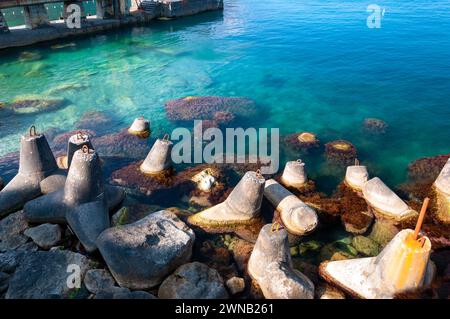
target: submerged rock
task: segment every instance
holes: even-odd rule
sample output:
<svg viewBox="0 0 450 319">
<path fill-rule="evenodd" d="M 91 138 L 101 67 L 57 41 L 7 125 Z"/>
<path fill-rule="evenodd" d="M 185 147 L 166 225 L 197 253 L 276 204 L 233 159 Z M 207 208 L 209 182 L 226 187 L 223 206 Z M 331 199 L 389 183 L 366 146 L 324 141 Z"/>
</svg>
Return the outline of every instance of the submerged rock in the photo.
<svg viewBox="0 0 450 319">
<path fill-rule="evenodd" d="M 87 131 L 97 131 L 101 129 L 103 130 L 107 127 L 111 126 L 112 117 L 104 112 L 98 111 L 86 111 L 81 117 L 75 124 L 75 128 L 79 130 Z"/>
<path fill-rule="evenodd" d="M 355 161 L 357 155 L 357 151 L 355 146 L 351 143 L 347 141 L 343 140 L 338 140 L 330 142 L 325 145 L 325 150 L 327 159 L 333 162 L 338 164 L 347 166 L 351 164 Z"/>
<path fill-rule="evenodd" d="M 190 96 L 188 97 L 172 100 L 165 103 L 166 113 L 169 120 L 191 121 L 192 120 L 213 120 L 220 121 L 227 118 L 231 118 L 231 116 L 223 113 L 223 111 L 238 117 L 250 117 L 257 114 L 256 106 L 254 102 L 248 98 L 238 97 L 201 96 L 197 97 Z"/>
<path fill-rule="evenodd" d="M 123 129 L 120 132 L 92 138 L 92 142 L 96 150 L 100 156 L 105 157 L 117 157 L 134 158 L 138 159 L 145 158 L 150 149 L 150 147 L 146 139 L 142 139 L 136 136 L 130 135 L 127 128 Z"/>
<path fill-rule="evenodd" d="M 408 174 L 410 178 L 414 180 L 429 181 L 435 181 L 438 176 L 450 157 L 450 154 L 444 154 L 446 155 L 441 155 L 430 157 L 421 158 L 414 161 L 408 165 Z"/>
<path fill-rule="evenodd" d="M 361 236 L 355 236 L 352 241 L 352 246 L 360 253 L 366 256 L 372 257 L 378 255 L 380 251 L 380 248 L 378 244 L 374 241 L 367 237 Z"/>
<path fill-rule="evenodd" d="M 61 241 L 62 235 L 62 231 L 60 225 L 47 224 L 43 224 L 38 226 L 30 228 L 24 231 L 24 235 L 29 237 L 40 247 L 44 249 L 48 249 L 56 245 Z"/>
<path fill-rule="evenodd" d="M 158 297 L 164 299 L 221 299 L 228 298 L 228 294 L 223 284 L 223 280 L 218 272 L 214 269 L 210 268 L 204 264 L 197 262 L 193 262 L 181 266 L 171 275 L 165 279 L 159 288 L 158 293 Z"/>
<path fill-rule="evenodd" d="M 120 286 L 135 289 L 144 289 L 151 288 L 161 283 L 166 276 L 179 266 L 189 261 L 191 257 L 193 244 L 195 237 L 194 232 L 173 214 L 166 211 L 161 211 L 152 214 L 135 223 L 106 229 L 97 239 L 97 245 L 112 274 Z"/>
<path fill-rule="evenodd" d="M 385 134 L 388 126 L 387 123 L 380 119 L 374 118 L 366 118 L 363 122 L 363 128 L 366 132 L 374 134 Z"/>
<path fill-rule="evenodd" d="M 24 114 L 37 113 L 47 111 L 52 111 L 66 105 L 68 100 L 62 99 L 52 98 L 54 99 L 15 99 L 10 103 L 6 104 L 5 109 L 8 109 L 16 113 Z"/>
<path fill-rule="evenodd" d="M 6 299 L 40 299 L 69 298 L 77 293 L 77 288 L 69 288 L 68 283 L 69 275 L 74 273 L 74 269 L 72 265 L 79 267 L 79 274 L 82 281 L 87 270 L 91 267 L 91 263 L 88 258 L 80 254 L 63 250 L 57 250 L 53 251 L 41 251 L 33 252 L 23 256 L 20 264 L 10 279 L 8 290 L 6 294 Z"/>
<path fill-rule="evenodd" d="M 296 133 L 288 135 L 284 139 L 285 144 L 290 148 L 294 150 L 302 151 L 306 152 L 312 149 L 316 149 L 320 147 L 320 142 L 315 134 L 310 132 L 299 132 L 301 133 Z"/>
</svg>

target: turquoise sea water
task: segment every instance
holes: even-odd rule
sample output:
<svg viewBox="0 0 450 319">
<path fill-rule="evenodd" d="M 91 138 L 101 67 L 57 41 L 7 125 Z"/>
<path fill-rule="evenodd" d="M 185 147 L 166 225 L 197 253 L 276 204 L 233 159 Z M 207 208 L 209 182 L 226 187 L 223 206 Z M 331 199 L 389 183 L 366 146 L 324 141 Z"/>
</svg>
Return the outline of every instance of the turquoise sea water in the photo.
<svg viewBox="0 0 450 319">
<path fill-rule="evenodd" d="M 282 134 L 304 131 L 315 132 L 323 142 L 344 138 L 355 144 L 362 162 L 368 165 L 370 171 L 393 185 L 405 181 L 407 164 L 418 157 L 450 153 L 450 4 L 447 0 L 381 1 L 377 4 L 387 9 L 380 29 L 369 29 L 366 25 L 368 2 L 352 0 L 267 0 L 225 0 L 224 13 L 213 12 L 171 21 L 155 21 L 146 26 L 58 43 L 73 45 L 59 49 L 51 49 L 50 44 L 0 53 L 0 102 L 28 95 L 49 96 L 48 92 L 60 85 L 70 83 L 83 84 L 83 89 L 62 91 L 50 95 L 69 99 L 70 105 L 60 110 L 32 116 L 18 116 L 7 121 L 0 119 L 0 156 L 18 149 L 19 138 L 29 125 L 36 124 L 41 131 L 55 126 L 71 129 L 78 118 L 88 110 L 105 110 L 116 118 L 109 129 L 113 131 L 129 125 L 134 118 L 142 114 L 151 119 L 156 135 L 170 130 L 174 127 L 165 117 L 164 102 L 170 99 L 192 95 L 248 96 L 256 102 L 262 114 L 249 123 L 255 127 L 279 127 Z M 360 123 L 367 117 L 380 118 L 389 124 L 387 133 L 379 137 L 363 134 Z M 318 179 L 326 174 L 321 156 L 307 158 L 310 176 Z M 18 57 L 24 51 L 39 53 L 42 59 L 22 63 Z"/>
</svg>

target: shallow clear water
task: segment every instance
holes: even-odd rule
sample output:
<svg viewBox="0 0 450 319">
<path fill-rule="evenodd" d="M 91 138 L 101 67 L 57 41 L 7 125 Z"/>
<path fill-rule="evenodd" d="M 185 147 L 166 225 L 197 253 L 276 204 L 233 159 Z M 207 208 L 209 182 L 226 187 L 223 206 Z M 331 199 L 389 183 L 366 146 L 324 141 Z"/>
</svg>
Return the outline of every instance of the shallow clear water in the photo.
<svg viewBox="0 0 450 319">
<path fill-rule="evenodd" d="M 151 119 L 156 134 L 170 131 L 174 126 L 166 120 L 163 103 L 170 99 L 192 95 L 248 96 L 257 102 L 262 114 L 250 123 L 255 127 L 279 127 L 283 134 L 312 130 L 324 142 L 344 138 L 355 144 L 362 162 L 369 166 L 370 171 L 393 185 L 405 180 L 407 164 L 416 158 L 450 152 L 450 4 L 447 0 L 383 1 L 380 5 L 386 8 L 381 30 L 366 27 L 367 3 L 355 0 L 291 0 L 226 0 L 224 13 L 213 12 L 172 21 L 155 21 L 148 25 L 61 43 L 72 43 L 76 45 L 54 50 L 48 45 L 0 53 L 0 101 L 7 101 L 28 94 L 47 96 L 49 91 L 62 84 L 73 83 L 84 84 L 85 88 L 50 94 L 70 100 L 70 105 L 60 110 L 43 114 L 0 119 L 0 156 L 18 149 L 19 136 L 32 124 L 36 124 L 41 131 L 55 126 L 71 129 L 78 118 L 88 110 L 106 110 L 116 118 L 110 130 L 116 130 L 128 125 L 137 116 L 142 114 Z M 387 134 L 378 137 L 362 134 L 361 124 L 365 117 L 378 117 L 390 125 Z M 307 159 L 310 175 L 316 179 L 326 174 L 321 156 Z M 39 61 L 20 62 L 18 58 L 22 51 L 36 52 L 43 56 Z"/>
</svg>

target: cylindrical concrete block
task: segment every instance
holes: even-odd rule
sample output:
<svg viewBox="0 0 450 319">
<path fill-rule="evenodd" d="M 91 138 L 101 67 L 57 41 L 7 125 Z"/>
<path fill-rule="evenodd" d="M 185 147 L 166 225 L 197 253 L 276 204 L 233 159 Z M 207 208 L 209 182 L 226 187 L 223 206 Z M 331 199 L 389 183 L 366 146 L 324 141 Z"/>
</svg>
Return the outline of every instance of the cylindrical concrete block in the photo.
<svg viewBox="0 0 450 319">
<path fill-rule="evenodd" d="M 345 182 L 347 185 L 355 190 L 360 191 L 368 180 L 369 176 L 366 166 L 355 165 L 353 166 L 348 166 L 346 172 L 345 178 Z"/>
<path fill-rule="evenodd" d="M 80 133 L 75 134 L 70 137 L 68 142 L 67 157 L 67 164 L 69 169 L 71 167 L 70 166 L 73 156 L 75 152 L 81 149 L 86 145 L 89 149 L 93 149 L 93 147 L 91 143 L 89 135 L 80 132 Z"/>
<path fill-rule="evenodd" d="M 86 203 L 95 200 L 98 196 L 104 192 L 102 171 L 99 157 L 95 151 L 88 149 L 86 146 L 82 149 L 75 152 L 72 161 L 68 174 L 64 190 L 66 203 L 74 205 Z"/>
<path fill-rule="evenodd" d="M 230 194 L 226 200 L 226 204 L 235 212 L 251 217 L 256 217 L 259 212 L 261 207 L 264 190 L 265 180 L 263 176 L 257 172 L 249 171 L 244 176 Z"/>
<path fill-rule="evenodd" d="M 147 138 L 150 134 L 150 122 L 143 117 L 138 117 L 140 118 L 136 118 L 128 130 L 129 133 L 136 136 L 144 138 Z"/>
<path fill-rule="evenodd" d="M 283 173 L 281 177 L 281 181 L 285 186 L 290 187 L 300 187 L 304 185 L 307 181 L 307 175 L 305 169 L 305 164 L 300 159 L 296 161 L 290 161 L 286 163 Z"/>
<path fill-rule="evenodd" d="M 36 134 L 34 127 L 31 127 L 29 136 L 22 136 L 21 140 L 20 151 L 19 173 L 27 175 L 30 174 L 41 174 L 41 176 L 46 177 L 58 169 L 54 156 L 44 135 L 40 134 Z"/>
<path fill-rule="evenodd" d="M 158 174 L 171 167 L 172 163 L 171 158 L 171 153 L 173 144 L 166 136 L 162 139 L 157 139 L 151 149 L 143 163 L 141 164 L 140 169 L 143 173 L 148 174 Z"/>
<path fill-rule="evenodd" d="M 264 192 L 264 196 L 267 198 L 280 214 L 282 222 L 290 233 L 298 236 L 302 236 L 314 230 L 318 223 L 318 218 L 316 212 L 297 197 L 274 180 L 271 179 L 266 181 Z"/>
</svg>

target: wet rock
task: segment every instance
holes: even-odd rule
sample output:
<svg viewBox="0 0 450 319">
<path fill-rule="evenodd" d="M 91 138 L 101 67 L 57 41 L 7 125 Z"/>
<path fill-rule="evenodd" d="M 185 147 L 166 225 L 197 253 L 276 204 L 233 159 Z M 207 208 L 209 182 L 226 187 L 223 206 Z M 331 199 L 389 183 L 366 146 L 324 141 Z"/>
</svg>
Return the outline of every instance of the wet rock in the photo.
<svg viewBox="0 0 450 319">
<path fill-rule="evenodd" d="M 158 292 L 158 297 L 165 299 L 224 299 L 228 297 L 228 294 L 223 284 L 223 280 L 217 271 L 199 262 L 193 262 L 181 266 L 160 285 Z"/>
<path fill-rule="evenodd" d="M 161 211 L 152 214 L 135 223 L 106 229 L 97 239 L 97 245 L 112 274 L 120 286 L 135 289 L 144 289 L 153 287 L 161 283 L 164 278 L 180 265 L 189 261 L 192 253 L 192 249 L 195 238 L 194 232 L 172 213 Z"/>
<path fill-rule="evenodd" d="M 352 241 L 352 246 L 360 253 L 366 256 L 372 257 L 378 255 L 380 251 L 380 248 L 378 244 L 374 241 L 367 237 L 361 236 L 355 236 Z"/>
<path fill-rule="evenodd" d="M 374 118 L 366 118 L 363 122 L 363 128 L 366 132 L 374 134 L 385 134 L 388 126 L 387 123 L 380 119 Z"/>
<path fill-rule="evenodd" d="M 95 299 L 116 299 L 113 297 L 117 294 L 129 294 L 130 292 L 131 291 L 127 288 L 126 288 L 114 286 L 112 287 L 110 287 L 97 292 L 95 295 Z"/>
<path fill-rule="evenodd" d="M 326 284 L 320 284 L 316 290 L 316 297 L 320 299 L 345 299 L 345 294 L 341 291 L 338 289 L 333 287 L 333 286 Z"/>
<path fill-rule="evenodd" d="M 351 143 L 347 141 L 343 140 L 336 140 L 325 144 L 325 150 L 327 159 L 330 161 L 338 164 L 347 166 L 352 164 L 355 160 L 357 155 L 357 151 L 355 146 Z"/>
<path fill-rule="evenodd" d="M 232 295 L 235 295 L 245 290 L 245 281 L 243 278 L 237 277 L 232 277 L 226 281 L 226 285 Z"/>
<path fill-rule="evenodd" d="M 136 136 L 129 134 L 127 128 L 124 129 L 120 131 L 120 132 L 92 138 L 92 143 L 94 147 L 100 156 L 107 157 L 119 157 L 134 158 L 138 159 L 145 158 L 150 149 L 147 139 L 142 139 Z"/>
<path fill-rule="evenodd" d="M 53 99 L 16 99 L 12 102 L 7 104 L 4 109 L 8 109 L 16 113 L 24 114 L 37 113 L 47 111 L 52 111 L 59 108 L 63 107 L 67 104 L 67 100 L 63 99 Z"/>
<path fill-rule="evenodd" d="M 332 260 L 332 261 L 339 260 L 343 260 L 355 258 L 357 254 L 357 251 L 347 244 L 340 242 L 332 242 L 322 247 L 320 251 L 318 259 L 321 261 Z"/>
<path fill-rule="evenodd" d="M 214 242 L 210 240 L 206 240 L 199 245 L 195 245 L 194 258 L 212 268 L 218 271 L 221 276 L 225 279 L 237 275 L 237 271 L 235 266 L 232 262 L 231 254 L 229 250 L 221 245 L 221 243 Z M 226 246 L 229 245 L 229 240 L 224 240 L 226 241 L 222 243 Z"/>
<path fill-rule="evenodd" d="M 437 178 L 443 168 L 450 157 L 450 154 L 444 154 L 446 155 L 441 155 L 430 157 L 426 157 L 418 159 L 414 161 L 408 165 L 408 174 L 411 179 L 416 180 L 426 181 L 430 181 L 434 182 Z"/>
<path fill-rule="evenodd" d="M 114 293 L 113 298 L 114 299 L 157 299 L 155 296 L 145 291 L 132 291 L 128 292 L 118 292 Z"/>
<path fill-rule="evenodd" d="M 246 98 L 238 97 L 201 96 L 197 97 L 191 97 L 193 96 L 172 100 L 165 103 L 166 114 L 169 120 L 181 121 L 202 120 L 211 120 L 224 118 L 223 113 L 216 115 L 217 112 L 226 112 L 232 114 L 237 117 L 250 117 L 256 115 L 257 111 L 255 103 L 251 100 Z"/>
<path fill-rule="evenodd" d="M 19 263 L 19 259 L 21 255 L 21 252 L 16 251 L 12 250 L 10 250 L 3 253 L 0 253 L 0 272 L 13 273 Z"/>
<path fill-rule="evenodd" d="M 315 240 L 311 240 L 309 241 L 300 243 L 300 244 L 298 247 L 298 251 L 300 255 L 304 255 L 308 253 L 315 253 L 319 252 L 322 246 L 323 245 L 319 242 Z"/>
<path fill-rule="evenodd" d="M 6 291 L 8 287 L 10 278 L 10 275 L 6 273 L 2 272 L 0 272 L 0 294 Z"/>
<path fill-rule="evenodd" d="M 213 119 L 219 126 L 224 125 L 230 124 L 231 123 L 235 120 L 236 116 L 235 117 L 234 113 L 227 111 L 219 111 L 214 114 Z"/>
<path fill-rule="evenodd" d="M 8 290 L 6 294 L 6 299 L 37 299 L 60 298 L 68 298 L 77 292 L 77 288 L 70 289 L 67 284 L 68 276 L 71 274 L 69 265 L 74 265 L 79 267 L 81 279 L 82 280 L 86 272 L 91 266 L 90 260 L 81 254 L 65 251 L 57 250 L 59 251 L 40 251 L 34 252 L 24 255 L 19 266 L 11 277 Z"/>
<path fill-rule="evenodd" d="M 58 85 L 51 88 L 47 91 L 44 93 L 47 95 L 51 95 L 58 94 L 62 92 L 73 91 L 78 91 L 84 89 L 86 89 L 88 86 L 84 84 L 78 83 L 65 83 Z"/>
<path fill-rule="evenodd" d="M 18 59 L 19 62 L 28 62 L 40 60 L 42 57 L 40 53 L 28 51 L 22 51 Z"/>
<path fill-rule="evenodd" d="M 101 127 L 104 131 L 105 127 L 111 126 L 112 117 L 108 115 L 104 112 L 98 111 L 89 111 L 84 113 L 81 117 L 75 124 L 75 128 L 79 130 L 87 131 L 98 131 Z"/>
<path fill-rule="evenodd" d="M 62 235 L 62 231 L 60 225 L 48 224 L 49 223 L 33 227 L 25 230 L 24 235 L 29 237 L 40 247 L 44 249 L 48 249 L 56 245 L 61 241 Z"/>
<path fill-rule="evenodd" d="M 88 291 L 92 293 L 96 294 L 101 291 L 110 290 L 115 286 L 115 281 L 107 270 L 101 269 L 92 269 L 87 271 L 84 279 L 84 283 Z"/>
<path fill-rule="evenodd" d="M 375 221 L 368 237 L 377 243 L 382 247 L 386 246 L 395 236 L 400 230 L 394 223 L 388 220 L 379 219 Z"/>
<path fill-rule="evenodd" d="M 233 258 L 237 265 L 239 270 L 242 272 L 246 272 L 247 270 L 247 265 L 252 252 L 254 247 L 254 244 L 241 239 L 236 239 L 230 247 L 232 251 Z"/>
</svg>

